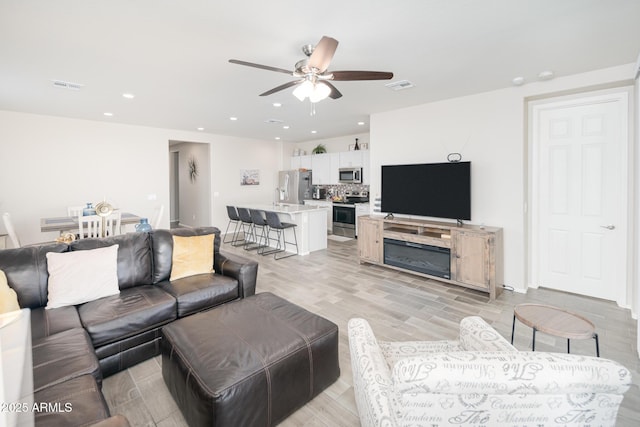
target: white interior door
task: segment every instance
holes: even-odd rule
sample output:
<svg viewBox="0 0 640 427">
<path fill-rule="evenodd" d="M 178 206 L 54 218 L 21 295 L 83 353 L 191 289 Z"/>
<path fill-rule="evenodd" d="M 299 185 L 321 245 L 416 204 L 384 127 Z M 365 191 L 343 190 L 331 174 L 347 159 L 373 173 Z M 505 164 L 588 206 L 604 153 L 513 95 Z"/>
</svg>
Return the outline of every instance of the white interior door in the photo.
<svg viewBox="0 0 640 427">
<path fill-rule="evenodd" d="M 533 107 L 532 127 L 533 155 L 533 186 L 534 220 L 533 277 L 537 285 L 615 301 L 626 306 L 627 238 L 627 196 L 628 102 L 626 92 L 537 105 Z"/>
</svg>

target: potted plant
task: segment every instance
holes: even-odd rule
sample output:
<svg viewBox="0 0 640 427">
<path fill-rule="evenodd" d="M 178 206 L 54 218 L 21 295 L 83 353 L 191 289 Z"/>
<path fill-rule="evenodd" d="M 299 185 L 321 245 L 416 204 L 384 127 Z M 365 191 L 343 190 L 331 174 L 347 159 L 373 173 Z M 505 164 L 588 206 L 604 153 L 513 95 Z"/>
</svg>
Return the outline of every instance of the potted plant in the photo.
<svg viewBox="0 0 640 427">
<path fill-rule="evenodd" d="M 327 153 L 326 148 L 323 144 L 319 144 L 312 150 L 312 154 L 318 154 Z"/>
</svg>

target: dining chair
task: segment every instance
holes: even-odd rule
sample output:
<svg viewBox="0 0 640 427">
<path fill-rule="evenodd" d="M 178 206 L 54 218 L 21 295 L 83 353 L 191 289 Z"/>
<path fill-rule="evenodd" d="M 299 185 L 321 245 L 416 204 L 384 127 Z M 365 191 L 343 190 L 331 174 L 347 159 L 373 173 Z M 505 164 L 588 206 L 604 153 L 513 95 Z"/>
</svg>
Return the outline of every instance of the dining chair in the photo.
<svg viewBox="0 0 640 427">
<path fill-rule="evenodd" d="M 152 219 L 151 225 L 153 230 L 159 229 L 164 211 L 164 205 L 159 205 L 159 206 L 155 208 L 153 220 Z"/>
<path fill-rule="evenodd" d="M 256 243 L 251 249 L 256 248 L 258 254 L 263 254 L 265 248 L 269 248 L 268 229 L 268 224 L 262 210 L 249 209 L 252 221 L 254 225 L 253 230 Z M 260 235 L 258 235 L 258 231 L 260 231 Z"/>
<path fill-rule="evenodd" d="M 114 236 L 122 234 L 121 227 L 121 210 L 115 210 L 110 214 L 103 218 L 102 228 L 103 232 L 101 233 L 102 237 Z"/>
<path fill-rule="evenodd" d="M 277 245 L 274 250 L 264 251 L 262 253 L 263 255 L 274 254 L 274 259 L 278 260 L 292 256 L 298 255 L 299 251 L 296 233 L 296 229 L 297 225 L 294 223 L 281 222 L 281 221 L 277 213 L 272 211 L 266 211 L 265 214 L 268 227 L 268 233 L 275 231 L 277 235 Z M 287 241 L 285 232 L 287 229 L 291 229 L 293 233 L 294 241 Z M 296 247 L 296 253 L 287 253 L 287 243 Z M 285 255 L 278 256 L 281 253 L 285 253 Z"/>
<path fill-rule="evenodd" d="M 224 236 L 223 243 L 235 243 L 237 240 L 237 238 L 241 221 L 235 206 L 227 205 L 226 207 L 229 220 Z M 229 229 L 232 224 L 234 227 L 233 233 L 230 241 L 227 241 L 227 237 L 229 234 Z"/>
<path fill-rule="evenodd" d="M 20 241 L 11 220 L 10 214 L 7 212 L 3 214 L 3 220 L 5 228 L 8 234 L 14 248 L 20 248 L 21 246 Z"/>
<path fill-rule="evenodd" d="M 243 234 L 243 240 L 237 240 L 232 246 L 238 246 L 242 245 L 245 249 L 249 249 L 249 245 L 254 242 L 254 233 L 253 224 L 249 210 L 246 208 L 241 207 L 237 207 L 237 212 L 241 222 L 240 226 L 240 230 Z"/>
<path fill-rule="evenodd" d="M 81 239 L 87 238 L 102 237 L 102 217 L 95 215 L 90 215 L 86 216 L 78 216 L 78 238 Z"/>
<path fill-rule="evenodd" d="M 83 215 L 83 210 L 85 206 L 68 206 L 67 209 L 67 216 L 76 218 Z"/>
</svg>

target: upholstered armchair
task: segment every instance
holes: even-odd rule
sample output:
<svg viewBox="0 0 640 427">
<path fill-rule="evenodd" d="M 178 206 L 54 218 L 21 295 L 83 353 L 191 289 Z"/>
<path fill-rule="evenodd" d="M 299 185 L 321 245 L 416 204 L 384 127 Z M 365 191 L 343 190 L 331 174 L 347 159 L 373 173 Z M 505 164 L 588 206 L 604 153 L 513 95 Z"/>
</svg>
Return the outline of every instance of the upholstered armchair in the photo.
<svg viewBox="0 0 640 427">
<path fill-rule="evenodd" d="M 614 426 L 620 403 L 631 382 L 630 371 L 616 362 L 607 359 L 567 354 L 536 352 L 519 352 L 480 317 L 473 316 L 462 319 L 458 339 L 449 341 L 378 342 L 365 319 L 352 319 L 347 323 L 356 401 L 362 427 L 468 425 L 503 425 L 534 426 L 543 425 L 582 426 L 587 425 Z"/>
</svg>

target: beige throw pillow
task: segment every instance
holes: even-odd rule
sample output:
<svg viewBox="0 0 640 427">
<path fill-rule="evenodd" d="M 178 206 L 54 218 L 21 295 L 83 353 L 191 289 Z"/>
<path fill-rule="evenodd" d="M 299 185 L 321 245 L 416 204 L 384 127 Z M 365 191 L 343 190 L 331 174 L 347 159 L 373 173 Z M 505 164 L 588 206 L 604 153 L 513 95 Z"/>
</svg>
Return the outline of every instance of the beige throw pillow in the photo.
<svg viewBox="0 0 640 427">
<path fill-rule="evenodd" d="M 0 314 L 6 313 L 18 310 L 20 310 L 20 306 L 19 306 L 16 293 L 13 289 L 9 287 L 7 279 L 4 271 L 0 270 Z"/>
<path fill-rule="evenodd" d="M 80 304 L 107 296 L 119 294 L 117 271 L 117 264 L 118 244 L 107 247 L 88 250 L 83 250 L 61 253 L 50 252 L 46 254 L 49 277 L 48 282 L 48 301 L 45 308 L 47 309 Z"/>
<path fill-rule="evenodd" d="M 173 235 L 173 245 L 172 266 L 170 280 L 174 280 L 198 274 L 213 273 L 214 251 L 214 244 L 215 234 L 206 234 L 208 235 L 182 237 Z"/>
</svg>

